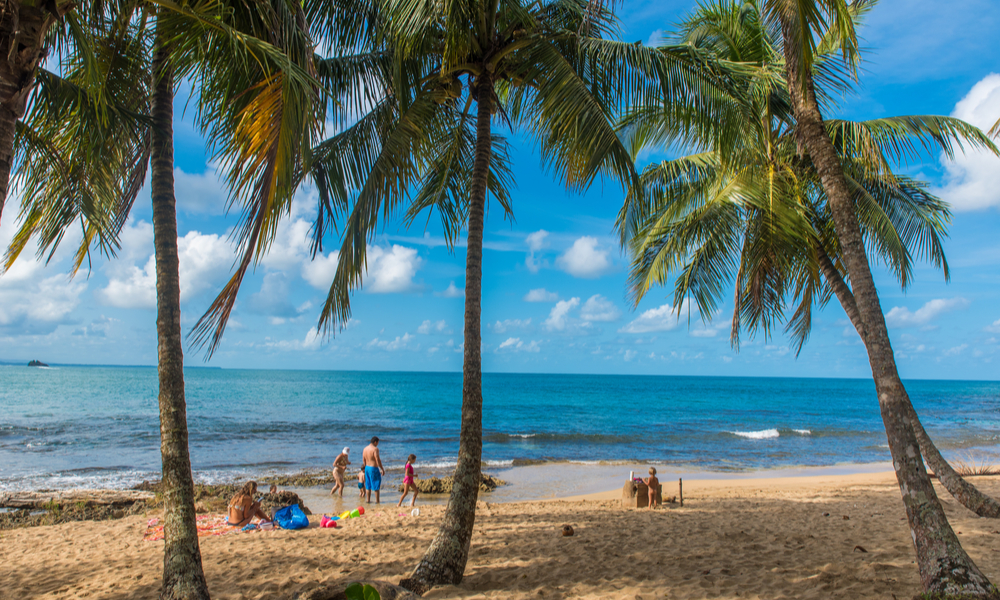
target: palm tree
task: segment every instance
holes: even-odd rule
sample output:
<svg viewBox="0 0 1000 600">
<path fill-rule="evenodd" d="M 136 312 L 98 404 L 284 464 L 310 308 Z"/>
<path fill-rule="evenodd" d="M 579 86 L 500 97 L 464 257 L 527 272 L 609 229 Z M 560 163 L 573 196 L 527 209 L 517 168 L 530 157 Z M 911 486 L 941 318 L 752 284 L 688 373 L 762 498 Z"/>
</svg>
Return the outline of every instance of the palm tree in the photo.
<svg viewBox="0 0 1000 600">
<path fill-rule="evenodd" d="M 757 12 L 721 2 L 715 7 L 706 7 L 686 25 L 686 41 L 723 51 L 728 59 L 753 62 L 760 67 L 744 88 L 748 101 L 745 136 L 738 148 L 719 148 L 659 165 L 644 173 L 645 182 L 654 186 L 647 201 L 631 200 L 632 213 L 624 221 L 635 258 L 631 284 L 637 298 L 676 269 L 682 270 L 675 284 L 675 303 L 690 295 L 696 299 L 703 314 L 712 314 L 727 276 L 735 275 L 734 344 L 742 325 L 769 335 L 772 323 L 782 317 L 785 296 L 792 295 L 800 302 L 787 327 L 802 345 L 809 331 L 812 304 L 825 302 L 834 290 L 840 299 L 847 284 L 831 276 L 845 255 L 831 202 L 815 165 L 804 155 L 798 113 L 783 79 L 775 78 L 775 65 L 792 81 L 790 70 L 781 69 L 775 38 L 779 28 L 757 20 Z M 887 166 L 920 146 L 929 149 L 937 145 L 950 154 L 952 138 L 995 150 L 982 133 L 961 122 L 937 117 L 907 117 L 859 123 L 827 122 L 822 134 L 836 140 L 837 164 L 846 183 L 853 220 L 905 286 L 909 276 L 912 249 L 947 269 L 939 239 L 948 210 L 917 182 L 891 174 Z M 901 436 L 909 435 L 916 447 L 909 421 L 921 429 L 907 397 L 891 411 L 880 387 L 881 405 L 915 541 L 922 578 L 928 592 L 989 593 L 988 582 L 966 555 L 949 527 L 918 457 L 912 472 L 895 460 Z M 822 82 L 840 85 L 844 82 L 827 56 L 844 41 L 828 35 L 806 74 Z M 913 496 L 909 477 L 918 478 L 925 496 Z M 811 98 L 814 105 L 829 99 L 821 85 Z M 937 561 L 943 560 L 962 571 L 941 571 Z M 852 21 L 863 6 L 853 5 Z M 867 329 L 858 330 L 868 346 Z"/>
<path fill-rule="evenodd" d="M 853 64 L 857 58 L 857 42 L 850 8 L 846 0 L 816 0 L 794 2 L 790 0 L 765 0 L 763 7 L 767 19 L 780 26 L 788 89 L 796 122 L 796 133 L 800 156 L 808 158 L 818 174 L 824 190 L 841 251 L 841 256 L 850 279 L 869 357 L 894 466 L 916 550 L 921 579 L 927 593 L 996 597 L 995 590 L 962 549 L 940 505 L 921 459 L 918 441 L 909 420 L 912 410 L 907 393 L 898 375 L 884 317 L 869 266 L 864 240 L 853 204 L 850 187 L 839 157 L 824 124 L 812 74 L 817 38 L 829 30 L 837 39 L 844 59 Z"/>
<path fill-rule="evenodd" d="M 350 317 L 350 295 L 362 284 L 368 243 L 382 222 L 401 215 L 408 225 L 422 211 L 438 209 L 448 243 L 453 249 L 463 228 L 467 229 L 462 415 L 454 486 L 440 530 L 422 560 L 401 585 L 419 593 L 435 585 L 462 581 L 474 524 L 481 469 L 482 431 L 481 346 L 481 290 L 485 212 L 490 194 L 510 216 L 512 177 L 506 140 L 492 131 L 495 120 L 537 139 L 544 160 L 570 188 L 583 190 L 602 172 L 626 183 L 637 181 L 631 158 L 612 127 L 613 114 L 626 101 L 642 103 L 652 96 L 669 100 L 666 111 L 680 112 L 681 99 L 703 98 L 707 111 L 721 110 L 714 102 L 731 103 L 728 95 L 708 91 L 726 85 L 700 63 L 698 51 L 680 48 L 670 56 L 610 39 L 616 28 L 613 14 L 601 5 L 583 0 L 464 0 L 444 4 L 433 0 L 345 0 L 306 6 L 315 34 L 335 51 L 332 58 L 317 61 L 317 72 L 339 95 L 334 121 L 341 131 L 312 148 L 310 175 L 321 194 L 312 249 L 321 253 L 323 237 L 336 223 L 342 236 L 337 269 L 317 327 L 326 332 L 342 327 Z M 195 343 L 208 343 L 210 354 L 221 340 L 245 270 L 241 268 L 195 327 Z"/>
<path fill-rule="evenodd" d="M 43 2 L 33 2 L 21 0 L 5 0 L 0 11 L 0 43 L 5 59 L 0 61 L 0 215 L 3 209 L 8 191 L 9 179 L 14 162 L 14 140 L 17 123 L 24 115 L 39 68 L 49 49 L 47 43 L 51 28 L 79 4 L 70 0 L 50 0 Z"/>
<path fill-rule="evenodd" d="M 184 388 L 177 230 L 173 180 L 173 116 L 174 84 L 178 77 L 190 76 L 203 91 L 199 104 L 201 123 L 238 180 L 232 181 L 234 199 L 245 197 L 255 216 L 290 201 L 290 191 L 277 180 L 301 169 L 301 153 L 285 151 L 290 139 L 293 150 L 309 139 L 310 127 L 288 130 L 316 120 L 314 79 L 310 74 L 313 47 L 304 29 L 301 9 L 283 2 L 225 5 L 210 1 L 171 9 L 159 7 L 148 20 L 145 3 L 123 3 L 90 24 L 89 39 L 78 39 L 65 60 L 67 78 L 45 77 L 46 87 L 23 129 L 22 177 L 27 200 L 22 208 L 22 225 L 5 260 L 9 267 L 32 235 L 39 235 L 41 253 L 55 251 L 66 227 L 80 220 L 86 232 L 73 268 L 75 272 L 95 241 L 105 253 L 113 253 L 133 200 L 144 180 L 147 160 L 150 167 L 156 273 L 159 392 L 165 544 L 161 598 L 208 598 L 195 525 L 194 493 L 188 442 Z M 253 223 L 245 229 L 259 236 L 259 225 Z"/>
</svg>

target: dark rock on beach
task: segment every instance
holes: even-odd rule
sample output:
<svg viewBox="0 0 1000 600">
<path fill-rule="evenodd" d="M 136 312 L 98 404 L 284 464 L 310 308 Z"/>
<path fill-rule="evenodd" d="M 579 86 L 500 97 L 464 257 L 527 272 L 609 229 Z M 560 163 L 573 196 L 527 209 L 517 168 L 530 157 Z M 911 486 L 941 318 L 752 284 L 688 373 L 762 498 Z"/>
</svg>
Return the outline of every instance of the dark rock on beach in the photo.
<svg viewBox="0 0 1000 600">
<path fill-rule="evenodd" d="M 79 502 L 68 504 L 50 504 L 38 509 L 21 509 L 0 514 L 0 530 L 47 525 L 53 525 L 70 522 L 81 521 L 99 521 L 117 519 L 132 515 L 144 513 L 147 509 L 145 502 L 140 501 L 122 505 L 104 504 L 99 505 L 83 502 Z"/>
<path fill-rule="evenodd" d="M 243 484 L 219 484 L 213 485 L 195 484 L 195 497 L 196 511 L 200 513 L 222 513 L 226 511 L 230 500 L 235 496 Z M 280 491 L 274 494 L 264 493 L 261 497 L 261 508 L 269 514 L 280 508 L 297 503 L 306 515 L 313 514 L 304 504 L 299 496 L 293 492 L 287 491 Z M 159 493 L 161 486 L 161 482 L 143 482 L 132 489 L 157 492 L 157 497 L 149 503 L 150 508 L 159 508 L 162 504 Z"/>
<path fill-rule="evenodd" d="M 425 494 L 446 494 L 451 492 L 453 487 L 453 477 L 447 476 L 442 478 L 434 477 L 427 479 L 417 479 L 416 484 L 420 493 Z M 507 485 L 507 482 L 493 476 L 483 473 L 480 482 L 480 492 L 491 492 L 500 486 Z M 403 492 L 403 486 L 399 485 L 398 491 Z"/>
</svg>

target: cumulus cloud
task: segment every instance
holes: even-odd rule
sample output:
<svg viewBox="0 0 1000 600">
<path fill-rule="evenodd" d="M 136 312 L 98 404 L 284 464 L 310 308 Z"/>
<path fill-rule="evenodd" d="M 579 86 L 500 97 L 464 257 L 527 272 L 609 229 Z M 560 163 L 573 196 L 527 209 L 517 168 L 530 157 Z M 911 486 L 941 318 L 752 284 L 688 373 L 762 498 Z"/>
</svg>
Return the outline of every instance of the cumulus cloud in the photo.
<svg viewBox="0 0 1000 600">
<path fill-rule="evenodd" d="M 531 289 L 524 297 L 523 300 L 529 302 L 554 302 L 558 300 L 558 294 L 554 292 L 549 292 L 543 288 Z"/>
<path fill-rule="evenodd" d="M 927 325 L 933 320 L 945 313 L 966 308 L 970 302 L 961 296 L 949 299 L 934 299 L 926 303 L 916 311 L 912 312 L 907 307 L 893 307 L 885 316 L 886 322 L 889 327 L 904 327 L 923 326 Z"/>
<path fill-rule="evenodd" d="M 532 341 L 526 344 L 520 338 L 512 337 L 506 340 L 499 345 L 497 351 L 511 351 L 535 353 L 541 351 L 537 341 Z"/>
<path fill-rule="evenodd" d="M 501 321 L 497 321 L 489 327 L 496 333 L 504 333 L 512 329 L 518 329 L 526 327 L 531 324 L 531 317 L 525 320 L 515 319 L 509 319 Z"/>
<path fill-rule="evenodd" d="M 646 310 L 638 317 L 620 329 L 619 332 L 636 334 L 671 330 L 677 327 L 679 323 L 679 311 L 669 304 L 664 304 L 657 308 Z"/>
<path fill-rule="evenodd" d="M 447 325 L 445 320 L 441 320 L 434 322 L 430 320 L 424 320 L 417 330 L 417 334 L 446 333 L 450 333 L 447 329 Z"/>
<path fill-rule="evenodd" d="M 88 286 L 85 278 L 71 280 L 68 275 L 58 273 L 54 267 L 75 250 L 82 234 L 72 228 L 47 269 L 45 261 L 36 259 L 37 243 L 33 240 L 28 243 L 17 262 L 8 270 L 0 275 L 0 333 L 11 335 L 44 335 L 52 332 L 62 323 L 68 322 L 71 313 L 79 303 L 80 297 Z M 17 227 L 12 215 L 0 223 L 0 248 L 6 248 L 12 239 Z M 8 201 L 8 208 L 18 205 L 12 196 Z"/>
<path fill-rule="evenodd" d="M 452 281 L 446 289 L 438 295 L 443 297 L 450 298 L 455 298 L 464 297 L 465 293 L 463 289 L 460 289 L 456 287 L 454 282 Z"/>
<path fill-rule="evenodd" d="M 216 234 L 202 234 L 197 231 L 192 231 L 178 239 L 179 268 L 181 297 L 182 302 L 210 288 L 219 286 L 227 276 L 234 260 L 234 248 L 230 242 Z M 126 258 L 142 255 L 133 248 L 126 248 L 123 260 L 111 261 L 105 267 L 109 280 L 108 285 L 97 293 L 98 300 L 105 304 L 121 308 L 154 308 L 156 303 L 155 285 L 156 281 L 155 256 L 150 254 L 142 268 Z M 141 242 L 145 237 L 146 224 L 138 222 L 128 238 L 123 240 L 123 246 Z"/>
<path fill-rule="evenodd" d="M 1000 318 L 984 329 L 989 332 L 996 333 L 1000 333 Z"/>
<path fill-rule="evenodd" d="M 314 259 L 306 261 L 302 265 L 301 273 L 304 280 L 313 287 L 320 290 L 326 290 L 330 288 L 336 271 L 339 258 L 339 251 L 333 251 L 327 254 L 318 254 Z"/>
<path fill-rule="evenodd" d="M 1000 206 L 1000 159 L 986 150 L 966 151 L 959 150 L 954 160 L 941 159 L 946 172 L 943 187 L 935 191 L 958 211 L 975 210 Z M 1000 74 L 991 73 L 976 84 L 963 99 L 956 104 L 951 116 L 962 119 L 986 131 L 1000 118 Z"/>
<path fill-rule="evenodd" d="M 608 250 L 600 248 L 598 238 L 585 236 L 576 240 L 571 247 L 564 252 L 557 260 L 557 265 L 563 270 L 577 278 L 596 278 L 606 273 L 612 266 Z"/>
<path fill-rule="evenodd" d="M 565 301 L 560 301 L 551 309 L 550 314 L 544 323 L 547 329 L 551 331 L 561 331 L 565 329 L 568 323 L 568 318 L 570 311 L 580 305 L 580 298 L 575 297 Z"/>
<path fill-rule="evenodd" d="M 583 320 L 588 321 L 610 322 L 618 319 L 622 313 L 611 301 L 598 294 L 589 298 L 583 306 L 581 310 L 580 316 Z"/>
<path fill-rule="evenodd" d="M 390 247 L 373 246 L 368 249 L 367 258 L 367 268 L 364 280 L 364 290 L 373 293 L 394 293 L 408 291 L 414 287 L 413 279 L 422 262 L 416 249 L 394 244 Z"/>
<path fill-rule="evenodd" d="M 529 249 L 529 253 L 525 260 L 525 265 L 531 273 L 537 273 L 542 266 L 544 266 L 542 262 L 535 259 L 535 253 L 539 251 L 544 247 L 545 239 L 550 233 L 544 230 L 539 230 L 526 236 L 525 241 Z"/>
</svg>

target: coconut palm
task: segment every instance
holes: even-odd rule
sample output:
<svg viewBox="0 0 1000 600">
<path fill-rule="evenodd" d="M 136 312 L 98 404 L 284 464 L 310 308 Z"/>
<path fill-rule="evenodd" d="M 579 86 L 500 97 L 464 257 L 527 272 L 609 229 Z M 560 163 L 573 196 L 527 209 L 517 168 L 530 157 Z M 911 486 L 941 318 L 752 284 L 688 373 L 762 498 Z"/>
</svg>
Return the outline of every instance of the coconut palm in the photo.
<svg viewBox="0 0 1000 600">
<path fill-rule="evenodd" d="M 511 214 L 512 179 L 507 141 L 493 131 L 495 123 L 526 134 L 540 144 L 543 160 L 570 189 L 585 190 L 599 173 L 634 184 L 637 177 L 630 156 L 612 127 L 614 113 L 624 100 L 641 104 L 654 95 L 668 100 L 665 112 L 680 120 L 680 98 L 707 98 L 705 111 L 722 110 L 714 102 L 731 103 L 727 95 L 708 91 L 726 85 L 700 64 L 697 50 L 684 48 L 670 56 L 614 40 L 615 18 L 608 8 L 582 0 L 462 0 L 446 3 L 429 0 L 338 1 L 306 8 L 317 38 L 328 41 L 335 56 L 317 64 L 320 75 L 349 83 L 339 90 L 340 104 L 333 122 L 341 131 L 312 148 L 310 175 L 320 192 L 313 251 L 321 253 L 323 237 L 335 224 L 342 236 L 337 270 L 319 320 L 320 331 L 338 330 L 350 317 L 350 294 L 362 285 L 368 244 L 381 224 L 399 216 L 408 224 L 425 210 L 438 209 L 447 241 L 454 248 L 462 229 L 467 229 L 462 414 L 455 484 L 439 531 L 421 562 L 401 585 L 419 593 L 437 584 L 461 582 L 468 556 L 480 480 L 482 440 L 481 339 L 480 322 L 484 224 L 488 196 L 497 201 L 506 216 Z M 243 275 L 239 271 L 195 329 L 198 340 L 210 343 L 209 352 L 220 342 Z"/>
<path fill-rule="evenodd" d="M 230 169 L 233 198 L 246 201 L 244 234 L 238 241 L 251 251 L 269 214 L 290 203 L 289 172 L 301 171 L 302 143 L 308 144 L 318 120 L 311 72 L 312 45 L 304 29 L 301 7 L 283 2 L 223 3 L 208 0 L 199 4 L 152 8 L 143 2 L 109 5 L 107 14 L 93 17 L 64 57 L 65 77 L 44 76 L 45 87 L 22 131 L 21 176 L 26 199 L 21 211 L 22 225 L 6 258 L 9 267 L 32 236 L 38 235 L 40 253 L 53 253 L 67 227 L 79 220 L 85 232 L 73 269 L 78 269 L 93 243 L 111 255 L 149 164 L 152 202 L 156 275 L 159 392 L 165 545 L 161 598 L 208 598 L 196 530 L 184 391 L 176 217 L 173 181 L 173 106 L 175 81 L 186 76 L 192 79 L 199 94 L 200 122 Z"/>
<path fill-rule="evenodd" d="M 17 123 L 23 116 L 35 85 L 37 72 L 49 49 L 50 34 L 52 27 L 58 23 L 80 3 L 69 0 L 51 0 L 44 2 L 34 2 L 22 0 L 5 0 L 0 14 L 0 43 L 5 59 L 0 62 L 0 215 L 3 209 L 8 191 L 9 179 L 14 162 L 14 140 Z"/>
<path fill-rule="evenodd" d="M 760 70 L 746 82 L 746 130 L 741 144 L 721 150 L 717 147 L 655 166 L 643 173 L 650 194 L 630 201 L 623 222 L 635 258 L 631 284 L 637 300 L 655 283 L 665 283 L 669 272 L 681 271 L 675 283 L 675 305 L 692 296 L 703 314 L 710 314 L 718 304 L 726 281 L 736 280 L 732 333 L 736 344 L 741 327 L 770 334 L 771 325 L 782 318 L 786 297 L 793 297 L 798 305 L 787 326 L 801 348 L 810 328 L 812 305 L 825 303 L 835 292 L 853 318 L 858 316 L 857 304 L 846 302 L 848 286 L 839 274 L 847 261 L 829 196 L 816 166 L 806 153 L 795 103 L 784 80 L 803 75 L 785 68 L 777 37 L 786 32 L 772 19 L 760 19 L 754 6 L 721 2 L 703 8 L 685 27 L 683 41 L 709 48 L 733 60 L 752 61 Z M 824 123 L 824 136 L 834 139 L 838 165 L 849 191 L 850 210 L 861 235 L 904 285 L 909 281 L 912 255 L 925 256 L 948 271 L 939 240 L 948 218 L 947 208 L 920 183 L 891 173 L 889 166 L 923 148 L 953 152 L 952 140 L 995 150 L 984 134 L 960 121 L 937 117 L 903 117 L 858 123 L 834 121 Z M 885 380 L 875 379 L 915 542 L 922 579 L 928 592 L 990 593 L 988 583 L 959 545 L 944 516 L 919 459 L 909 467 L 896 461 L 900 440 L 917 443 L 907 421 L 922 432 L 905 392 L 891 404 L 884 393 Z M 829 35 L 812 48 L 808 76 L 815 81 L 842 88 L 850 69 L 837 69 L 829 52 L 843 49 L 844 36 Z M 811 87 L 815 107 L 830 100 L 825 86 Z M 916 485 L 930 492 L 921 499 L 905 492 Z M 852 21 L 865 6 L 856 2 L 846 16 Z M 962 576 L 940 568 L 940 561 L 962 569 Z M 841 14 L 832 29 L 840 35 L 846 26 Z M 944 463 L 927 438 L 925 452 Z M 868 330 L 858 318 L 862 340 L 869 346 Z M 633 115 L 632 120 L 642 139 L 642 118 Z"/>
</svg>

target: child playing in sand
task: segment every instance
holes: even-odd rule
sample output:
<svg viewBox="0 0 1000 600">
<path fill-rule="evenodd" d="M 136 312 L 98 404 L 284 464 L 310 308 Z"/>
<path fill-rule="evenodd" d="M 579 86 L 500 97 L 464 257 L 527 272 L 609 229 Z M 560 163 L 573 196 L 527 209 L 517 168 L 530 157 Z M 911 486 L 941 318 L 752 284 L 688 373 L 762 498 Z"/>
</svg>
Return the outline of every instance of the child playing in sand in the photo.
<svg viewBox="0 0 1000 600">
<path fill-rule="evenodd" d="M 360 468 L 358 474 L 358 485 L 360 493 L 360 497 L 363 498 L 365 497 L 365 477 L 364 468 Z"/>
<path fill-rule="evenodd" d="M 658 480 L 656 477 L 656 468 L 650 467 L 648 472 L 650 476 L 642 480 L 648 487 L 648 505 L 650 509 L 654 509 L 657 504 L 659 484 Z"/>
<path fill-rule="evenodd" d="M 418 488 L 415 483 L 415 479 L 417 476 L 414 471 L 413 465 L 417 457 L 413 454 L 410 454 L 404 467 L 403 489 L 404 488 L 403 494 L 397 504 L 397 508 L 401 505 L 410 491 L 414 492 L 410 504 L 411 508 L 414 505 L 419 492 Z"/>
</svg>

